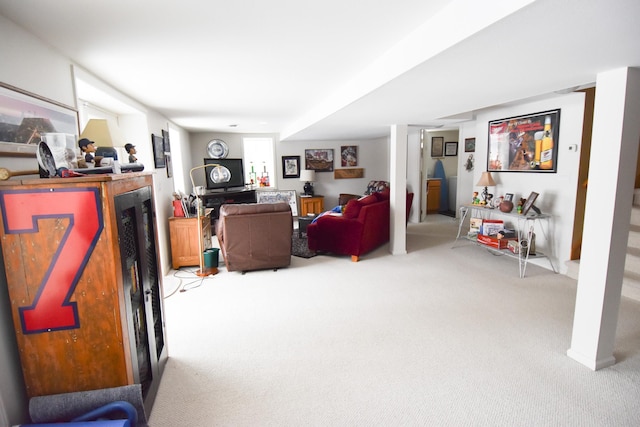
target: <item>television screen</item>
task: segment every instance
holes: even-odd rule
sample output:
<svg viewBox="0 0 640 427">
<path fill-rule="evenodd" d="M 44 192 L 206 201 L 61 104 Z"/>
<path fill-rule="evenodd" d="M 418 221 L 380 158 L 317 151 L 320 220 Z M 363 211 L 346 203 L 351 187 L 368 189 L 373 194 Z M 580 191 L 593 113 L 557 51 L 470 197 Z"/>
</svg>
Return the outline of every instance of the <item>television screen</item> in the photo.
<svg viewBox="0 0 640 427">
<path fill-rule="evenodd" d="M 213 168 L 204 168 L 207 189 L 227 189 L 237 187 L 245 187 L 244 176 L 243 163 L 242 159 L 234 159 L 230 158 L 222 159 L 218 159 L 204 158 L 204 164 L 221 165 L 227 168 L 231 174 L 231 179 L 227 182 L 216 183 L 211 178 L 210 173 Z"/>
</svg>

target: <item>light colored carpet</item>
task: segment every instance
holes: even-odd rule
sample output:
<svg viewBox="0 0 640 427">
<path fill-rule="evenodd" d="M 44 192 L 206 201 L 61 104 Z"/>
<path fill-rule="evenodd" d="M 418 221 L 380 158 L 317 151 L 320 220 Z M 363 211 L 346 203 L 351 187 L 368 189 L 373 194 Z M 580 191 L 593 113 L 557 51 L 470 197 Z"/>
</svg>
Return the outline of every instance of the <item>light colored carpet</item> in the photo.
<svg viewBox="0 0 640 427">
<path fill-rule="evenodd" d="M 517 260 L 497 257 L 480 248 L 468 245 L 451 250 L 456 228 L 451 218 L 436 215 L 440 220 L 408 225 L 408 255 L 391 256 L 386 245 L 353 264 L 349 258 L 321 255 L 311 259 L 293 257 L 291 267 L 274 272 L 221 273 L 200 283 L 189 281 L 187 292 L 173 292 L 188 283 L 171 277 L 165 280 L 167 322 L 169 359 L 149 422 L 152 427 L 199 426 L 618 426 L 640 425 L 640 323 L 640 303 L 622 298 L 615 366 L 594 373 L 565 355 L 570 345 L 576 281 L 537 266 L 528 266 L 527 277 L 519 280 Z"/>
</svg>

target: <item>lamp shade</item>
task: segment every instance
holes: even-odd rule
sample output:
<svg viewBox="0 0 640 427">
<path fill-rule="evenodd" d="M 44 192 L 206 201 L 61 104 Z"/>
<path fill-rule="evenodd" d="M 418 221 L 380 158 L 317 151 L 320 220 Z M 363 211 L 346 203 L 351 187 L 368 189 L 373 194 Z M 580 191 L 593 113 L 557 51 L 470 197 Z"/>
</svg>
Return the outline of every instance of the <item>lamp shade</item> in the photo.
<svg viewBox="0 0 640 427">
<path fill-rule="evenodd" d="M 124 147 L 125 141 L 120 132 L 119 128 L 111 121 L 104 119 L 90 119 L 86 125 L 79 138 L 86 138 L 94 142 L 98 147 Z"/>
<path fill-rule="evenodd" d="M 496 184 L 491 175 L 489 171 L 485 171 L 487 172 L 483 172 L 479 180 L 476 185 L 478 186 L 482 186 L 489 187 L 496 186 Z"/>
<path fill-rule="evenodd" d="M 315 171 L 313 170 L 305 169 L 300 171 L 300 181 L 305 182 L 314 182 L 315 180 Z"/>
</svg>

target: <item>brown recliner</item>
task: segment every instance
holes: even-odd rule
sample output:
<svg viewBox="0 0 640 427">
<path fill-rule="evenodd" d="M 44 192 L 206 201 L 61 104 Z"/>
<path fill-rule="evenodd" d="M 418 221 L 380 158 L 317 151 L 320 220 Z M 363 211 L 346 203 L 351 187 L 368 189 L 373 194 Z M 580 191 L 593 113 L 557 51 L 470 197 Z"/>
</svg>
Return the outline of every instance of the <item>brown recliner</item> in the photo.
<svg viewBox="0 0 640 427">
<path fill-rule="evenodd" d="M 275 203 L 271 204 L 229 204 L 221 206 L 218 221 L 216 225 L 216 233 L 224 261 L 228 271 L 245 271 L 264 269 L 276 269 L 290 265 L 293 227 L 293 221 L 291 209 L 288 203 Z"/>
</svg>

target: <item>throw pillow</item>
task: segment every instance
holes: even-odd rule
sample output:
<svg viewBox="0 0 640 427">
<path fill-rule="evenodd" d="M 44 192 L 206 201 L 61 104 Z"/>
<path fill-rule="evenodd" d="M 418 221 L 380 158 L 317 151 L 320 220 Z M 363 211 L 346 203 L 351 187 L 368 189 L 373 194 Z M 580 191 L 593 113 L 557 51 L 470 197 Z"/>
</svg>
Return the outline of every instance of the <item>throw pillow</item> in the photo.
<svg viewBox="0 0 640 427">
<path fill-rule="evenodd" d="M 358 199 L 353 199 L 348 201 L 344 209 L 343 213 L 343 217 L 349 219 L 353 219 L 357 218 L 363 205 Z"/>
<path fill-rule="evenodd" d="M 375 195 L 377 199 L 377 201 L 382 201 L 389 200 L 390 198 L 390 189 L 391 188 L 387 187 L 385 189 L 379 192 L 376 192 L 372 194 Z"/>
</svg>

